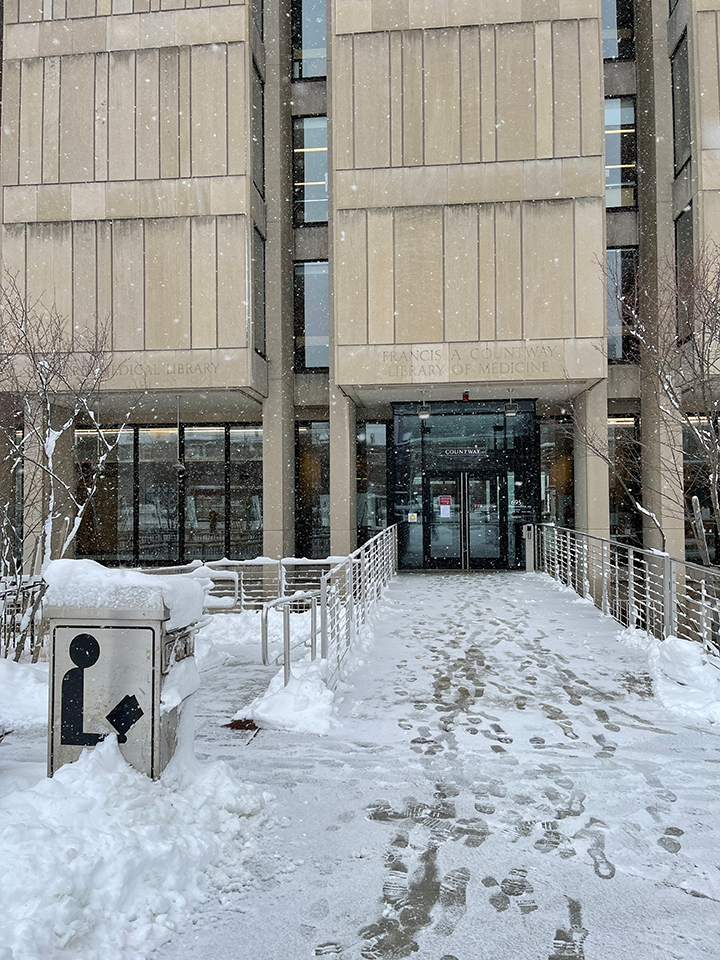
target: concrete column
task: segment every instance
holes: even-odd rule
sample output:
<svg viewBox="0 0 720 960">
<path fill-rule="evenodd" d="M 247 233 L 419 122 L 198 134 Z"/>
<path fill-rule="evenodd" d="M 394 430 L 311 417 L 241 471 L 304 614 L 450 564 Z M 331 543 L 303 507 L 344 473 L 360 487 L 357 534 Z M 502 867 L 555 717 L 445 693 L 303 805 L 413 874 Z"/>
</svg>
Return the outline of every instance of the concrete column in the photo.
<svg viewBox="0 0 720 960">
<path fill-rule="evenodd" d="M 575 407 L 574 470 L 575 526 L 580 531 L 604 538 L 609 538 L 609 479 L 607 462 L 602 457 L 603 450 L 607 451 L 607 380 L 602 380 L 577 398 Z"/>
<path fill-rule="evenodd" d="M 645 4 L 636 4 L 638 135 L 638 181 L 640 256 L 640 310 L 648 339 L 657 341 L 663 334 L 658 328 L 658 306 L 669 284 L 663 282 L 663 272 L 674 269 L 673 180 L 674 174 L 672 83 L 668 44 L 668 6 L 665 0 L 652 0 Z M 655 514 L 663 530 L 663 535 L 649 518 L 644 518 L 643 530 L 644 546 L 648 548 L 665 549 L 673 556 L 684 557 L 684 529 L 682 515 L 682 437 L 673 435 L 674 431 L 662 416 L 653 363 L 644 362 L 641 367 L 641 431 L 643 452 L 642 505 Z"/>
<path fill-rule="evenodd" d="M 331 554 L 336 555 L 346 555 L 354 551 L 357 545 L 357 513 L 356 494 L 357 480 L 356 457 L 356 411 L 354 403 L 346 397 L 338 387 L 331 385 L 330 392 L 330 491 L 331 513 Z"/>
<path fill-rule="evenodd" d="M 290 111 L 291 90 L 290 77 L 291 52 L 289 6 L 286 0 L 265 0 L 265 194 L 267 214 L 265 301 L 266 309 L 266 354 L 269 362 L 268 377 L 268 396 L 263 405 L 263 549 L 266 556 L 279 558 L 294 554 L 295 457 L 293 343 L 292 230 L 291 202 L 292 164 L 292 133 Z"/>
<path fill-rule="evenodd" d="M 331 554 L 336 555 L 346 555 L 354 551 L 357 545 L 357 474 L 356 451 L 356 406 L 337 385 L 335 380 L 337 331 L 336 301 L 334 295 L 334 276 L 333 259 L 334 235 L 332 214 L 334 207 L 334 177 L 330 174 L 328 186 L 329 202 L 328 243 L 330 270 L 330 354 L 329 387 L 331 539 Z M 327 64 L 328 90 L 332 89 L 333 66 L 332 43 L 329 43 Z M 330 134 L 328 138 L 328 172 L 334 171 L 333 138 Z M 333 4 L 328 4 L 328 40 L 334 35 Z M 332 97 L 327 98 L 329 133 L 333 124 Z"/>
</svg>

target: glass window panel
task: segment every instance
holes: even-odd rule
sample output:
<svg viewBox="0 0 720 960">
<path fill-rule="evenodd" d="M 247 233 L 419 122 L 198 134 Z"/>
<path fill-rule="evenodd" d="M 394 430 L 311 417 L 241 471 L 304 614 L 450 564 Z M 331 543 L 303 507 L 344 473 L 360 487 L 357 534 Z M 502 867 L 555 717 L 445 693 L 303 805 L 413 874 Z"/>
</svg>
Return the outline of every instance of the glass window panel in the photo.
<svg viewBox="0 0 720 960">
<path fill-rule="evenodd" d="M 181 467 L 179 462 L 178 431 L 174 428 L 141 428 L 138 432 L 139 458 L 138 473 L 139 498 L 138 503 L 138 541 L 139 563 L 148 565 L 175 563 L 179 561 L 178 490 Z"/>
<path fill-rule="evenodd" d="M 184 456 L 186 464 L 190 461 L 224 461 L 225 455 L 225 427 L 202 426 L 204 427 L 185 427 L 184 434 Z"/>
<path fill-rule="evenodd" d="M 263 554 L 263 505 L 262 426 L 230 428 L 229 499 L 229 513 L 230 533 L 229 556 L 233 559 L 253 559 Z"/>
<path fill-rule="evenodd" d="M 133 466 L 134 432 L 127 428 L 118 435 L 117 431 L 106 431 L 106 440 L 111 445 L 116 444 L 108 457 L 94 496 L 87 506 L 75 540 L 75 556 L 90 558 L 109 566 L 130 565 L 133 561 L 133 507 L 134 499 Z M 100 451 L 100 440 L 94 430 L 76 430 L 75 449 L 79 487 L 88 486 L 92 481 Z"/>
<path fill-rule="evenodd" d="M 254 24 L 260 35 L 261 39 L 263 38 L 264 22 L 264 0 L 252 0 L 252 12 Z"/>
<path fill-rule="evenodd" d="M 294 292 L 296 362 L 297 368 L 329 368 L 329 305 L 328 262 L 310 262 L 308 263 L 296 263 Z"/>
<path fill-rule="evenodd" d="M 327 72 L 326 51 L 326 0 L 293 0 L 292 11 L 293 79 L 303 79 L 325 77 Z"/>
<path fill-rule="evenodd" d="M 257 351 L 264 356 L 266 349 L 266 324 L 265 301 L 265 241 L 257 230 L 253 230 L 252 296 L 253 316 L 254 346 Z"/>
<path fill-rule="evenodd" d="M 689 204 L 675 221 L 676 282 L 677 286 L 677 334 L 679 339 L 684 340 L 691 335 L 693 326 L 694 238 L 692 205 Z"/>
<path fill-rule="evenodd" d="M 539 422 L 540 432 L 540 456 L 541 472 L 540 477 L 542 509 L 542 522 L 555 522 L 558 526 L 574 528 L 574 496 L 573 425 L 569 421 L 546 419 Z"/>
<path fill-rule="evenodd" d="M 398 414 L 395 418 L 395 444 L 396 470 L 394 498 L 395 521 L 398 525 L 398 559 L 401 566 L 407 568 L 420 568 L 424 565 L 423 532 L 422 476 L 423 472 L 422 455 L 422 422 L 415 411 L 408 414 Z"/>
<path fill-rule="evenodd" d="M 607 208 L 630 207 L 636 206 L 636 149 L 635 104 L 634 99 L 629 97 L 605 99 L 606 194 L 606 204 Z"/>
<path fill-rule="evenodd" d="M 636 149 L 635 104 L 634 99 L 629 97 L 605 99 L 606 194 L 606 204 L 607 208 L 630 207 L 636 206 Z"/>
<path fill-rule="evenodd" d="M 185 464 L 184 481 L 185 503 L 184 531 L 185 543 L 184 551 L 186 562 L 194 559 L 209 560 L 222 558 L 225 551 L 225 427 L 185 427 L 184 432 L 184 458 Z"/>
<path fill-rule="evenodd" d="M 673 115 L 675 174 L 679 173 L 691 156 L 690 95 L 687 33 L 685 33 L 672 58 Z"/>
<path fill-rule="evenodd" d="M 323 421 L 298 423 L 297 446 L 296 513 L 296 555 L 313 559 L 323 558 L 329 555 L 330 549 L 329 431 L 329 423 Z"/>
<path fill-rule="evenodd" d="M 264 85 L 256 66 L 253 63 L 252 90 L 252 157 L 253 181 L 260 194 L 264 197 L 265 187 L 264 178 L 265 174 L 264 115 Z"/>
<path fill-rule="evenodd" d="M 636 293 L 637 248 L 609 248 L 606 253 L 607 336 L 608 359 L 612 362 L 639 362 L 638 341 L 630 332 L 635 307 Z"/>
<path fill-rule="evenodd" d="M 603 58 L 608 59 L 632 59 L 634 55 L 634 38 L 633 5 L 632 0 L 602 0 Z"/>
<path fill-rule="evenodd" d="M 720 561 L 720 537 L 715 523 L 711 497 L 710 466 L 707 453 L 703 451 L 691 428 L 684 425 L 683 434 L 684 491 L 687 504 L 692 502 L 692 496 L 698 496 L 711 563 L 718 565 Z M 686 559 L 702 564 L 702 558 L 693 525 L 690 518 L 690 510 L 685 510 L 685 521 Z M 699 417 L 697 427 L 704 432 L 717 432 L 717 426 L 705 418 Z"/>
<path fill-rule="evenodd" d="M 327 117 L 294 118 L 293 126 L 294 221 L 296 225 L 327 222 L 328 216 L 327 171 Z"/>
<path fill-rule="evenodd" d="M 385 423 L 357 423 L 357 510 L 358 544 L 366 542 L 387 526 L 387 427 Z"/>
<path fill-rule="evenodd" d="M 608 420 L 608 451 L 613 467 L 609 474 L 610 534 L 611 538 L 631 545 L 642 546 L 642 518 L 624 488 L 623 483 L 630 489 L 634 498 L 639 502 L 641 498 L 641 449 L 639 443 L 639 424 L 634 417 L 615 417 Z"/>
<path fill-rule="evenodd" d="M 231 427 L 230 432 L 230 456 L 231 462 L 252 460 L 262 462 L 263 450 L 263 431 L 261 426 L 254 426 L 250 427 Z"/>
</svg>

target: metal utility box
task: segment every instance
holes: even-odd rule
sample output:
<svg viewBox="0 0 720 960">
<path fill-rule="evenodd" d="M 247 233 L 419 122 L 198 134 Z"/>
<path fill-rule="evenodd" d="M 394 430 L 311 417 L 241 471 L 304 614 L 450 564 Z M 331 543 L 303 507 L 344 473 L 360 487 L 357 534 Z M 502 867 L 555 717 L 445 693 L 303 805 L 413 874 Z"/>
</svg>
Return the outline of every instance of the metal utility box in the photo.
<svg viewBox="0 0 720 960">
<path fill-rule="evenodd" d="M 525 545 L 526 572 L 534 572 L 535 566 L 535 557 L 534 553 L 535 549 L 534 531 L 535 529 L 533 524 L 523 524 L 523 534 Z"/>
<path fill-rule="evenodd" d="M 109 734 L 116 733 L 121 753 L 131 765 L 152 778 L 158 778 L 174 753 L 177 745 L 178 725 L 184 699 L 168 710 L 161 701 L 171 666 L 178 667 L 178 662 L 194 655 L 194 631 L 192 627 L 166 632 L 169 613 L 159 592 L 153 596 L 145 596 L 146 604 L 131 606 L 112 602 L 118 598 L 108 596 L 108 607 L 92 608 L 45 606 L 44 613 L 50 625 L 50 662 L 48 772 L 49 777 L 62 765 L 77 760 L 84 748 L 93 746 Z"/>
</svg>

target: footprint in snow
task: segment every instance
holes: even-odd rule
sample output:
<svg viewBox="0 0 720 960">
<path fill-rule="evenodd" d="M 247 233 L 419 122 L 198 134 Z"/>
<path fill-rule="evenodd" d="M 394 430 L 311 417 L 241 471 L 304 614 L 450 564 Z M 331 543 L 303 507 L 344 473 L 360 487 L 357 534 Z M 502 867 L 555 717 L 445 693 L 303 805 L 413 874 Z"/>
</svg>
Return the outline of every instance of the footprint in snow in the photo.
<svg viewBox="0 0 720 960">
<path fill-rule="evenodd" d="M 586 826 L 575 834 L 573 839 L 588 837 L 590 841 L 588 852 L 593 862 L 595 874 L 602 879 L 611 879 L 615 876 L 616 868 L 608 859 L 605 853 L 605 844 L 604 831 L 607 825 L 592 817 Z"/>
<path fill-rule="evenodd" d="M 491 904 L 497 912 L 502 912 L 511 906 L 514 897 L 522 914 L 528 914 L 537 910 L 538 906 L 533 898 L 533 888 L 527 878 L 527 871 L 521 868 L 515 868 L 510 870 L 509 874 L 500 884 L 491 876 L 486 877 L 481 881 L 486 888 L 500 887 L 488 898 Z"/>
<path fill-rule="evenodd" d="M 673 827 L 668 827 L 665 831 L 663 836 L 657 840 L 657 844 L 670 853 L 674 854 L 680 851 L 681 845 L 677 838 L 684 835 L 684 831 L 679 828 Z"/>
<path fill-rule="evenodd" d="M 557 821 L 543 822 L 542 826 L 545 832 L 534 844 L 535 848 L 542 853 L 549 853 L 556 850 L 562 859 L 568 859 L 576 855 L 576 851 L 570 844 L 568 840 L 559 830 Z"/>
</svg>

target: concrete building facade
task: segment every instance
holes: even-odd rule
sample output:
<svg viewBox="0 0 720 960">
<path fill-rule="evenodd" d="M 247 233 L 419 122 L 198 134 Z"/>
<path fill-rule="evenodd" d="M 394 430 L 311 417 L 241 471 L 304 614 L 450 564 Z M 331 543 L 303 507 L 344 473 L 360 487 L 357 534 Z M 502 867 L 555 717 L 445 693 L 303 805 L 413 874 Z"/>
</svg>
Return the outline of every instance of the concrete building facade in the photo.
<svg viewBox="0 0 720 960">
<path fill-rule="evenodd" d="M 76 542 L 75 553 L 113 563 L 170 563 L 197 558 L 344 554 L 385 524 L 398 522 L 404 566 L 510 567 L 522 564 L 521 523 L 549 519 L 602 536 L 640 536 L 587 436 L 620 440 L 624 431 L 644 431 L 646 499 L 662 517 L 670 553 L 684 552 L 683 516 L 656 495 L 662 472 L 662 436 L 654 427 L 655 395 L 629 349 L 616 308 L 608 304 L 604 267 L 651 282 L 676 247 L 692 251 L 720 225 L 720 0 L 270 0 L 235 3 L 192 0 L 6 0 L 3 57 L 2 156 L 2 258 L 26 295 L 52 302 L 77 331 L 109 317 L 116 367 L 97 414 L 109 426 L 122 421 L 128 396 L 141 397 Z M 78 430 L 77 460 L 93 456 Z"/>
</svg>

